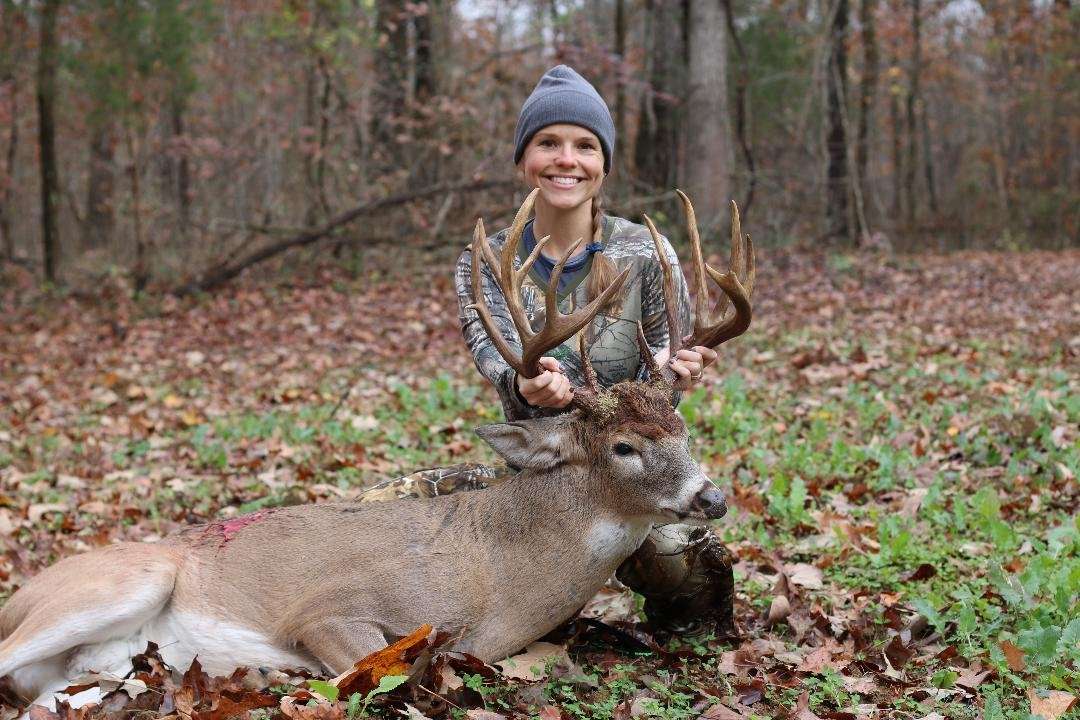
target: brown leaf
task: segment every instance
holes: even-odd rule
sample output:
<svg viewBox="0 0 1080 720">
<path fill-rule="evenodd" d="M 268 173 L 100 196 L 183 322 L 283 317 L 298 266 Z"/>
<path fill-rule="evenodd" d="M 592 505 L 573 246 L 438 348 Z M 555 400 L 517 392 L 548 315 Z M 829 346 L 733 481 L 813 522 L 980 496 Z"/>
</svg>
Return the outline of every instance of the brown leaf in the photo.
<svg viewBox="0 0 1080 720">
<path fill-rule="evenodd" d="M 734 710 L 723 704 L 716 704 L 708 708 L 703 714 L 699 716 L 698 720 L 741 720 L 747 717 L 747 716 Z"/>
<path fill-rule="evenodd" d="M 507 720 L 505 715 L 482 709 L 469 709 L 466 713 L 466 717 L 472 720 Z"/>
<path fill-rule="evenodd" d="M 914 654 L 915 650 L 906 646 L 898 634 L 888 643 L 884 651 L 885 656 L 893 669 L 900 670 L 904 667 Z"/>
<path fill-rule="evenodd" d="M 505 677 L 531 682 L 542 680 L 547 677 L 547 667 L 549 663 L 558 666 L 568 667 L 572 664 L 565 648 L 561 646 L 546 642 L 534 642 L 528 646 L 524 652 L 496 663 Z"/>
<path fill-rule="evenodd" d="M 956 685 L 973 690 L 977 688 L 993 673 L 992 669 L 983 670 L 981 665 L 976 664 L 975 666 L 964 670 L 959 676 L 956 681 Z"/>
<path fill-rule="evenodd" d="M 1005 656 L 1008 668 L 1014 672 L 1023 672 L 1026 668 L 1026 663 L 1024 657 L 1024 651 L 1007 639 L 999 642 L 999 644 Z"/>
<path fill-rule="evenodd" d="M 798 563 L 786 567 L 785 572 L 789 579 L 790 583 L 809 589 L 823 589 L 823 574 L 822 570 L 812 565 L 805 563 Z"/>
<path fill-rule="evenodd" d="M 791 610 L 789 599 L 784 595 L 776 595 L 771 602 L 767 618 L 768 623 L 771 625 L 786 619 L 790 614 Z"/>
<path fill-rule="evenodd" d="M 407 674 L 410 664 L 430 643 L 433 632 L 432 626 L 425 624 L 406 637 L 360 660 L 349 670 L 331 681 L 339 690 L 342 696 L 347 696 L 357 692 L 364 694 L 375 688 L 383 676 Z"/>
<path fill-rule="evenodd" d="M 937 573 L 937 569 L 932 565 L 928 563 L 921 563 L 915 571 L 910 574 L 905 580 L 909 582 L 926 580 L 934 577 Z"/>
<path fill-rule="evenodd" d="M 279 704 L 278 698 L 270 694 L 253 691 L 249 691 L 240 694 L 233 699 L 223 694 L 217 696 L 213 706 L 209 712 L 197 712 L 192 716 L 197 720 L 226 720 L 232 717 L 244 715 L 249 711 L 258 708 L 274 707 Z"/>
<path fill-rule="evenodd" d="M 1031 714 L 1040 716 L 1045 720 L 1055 720 L 1066 713 L 1073 706 L 1077 698 L 1069 692 L 1051 690 L 1045 692 L 1045 697 L 1041 697 L 1038 691 L 1028 688 L 1028 695 L 1031 705 Z"/>
</svg>

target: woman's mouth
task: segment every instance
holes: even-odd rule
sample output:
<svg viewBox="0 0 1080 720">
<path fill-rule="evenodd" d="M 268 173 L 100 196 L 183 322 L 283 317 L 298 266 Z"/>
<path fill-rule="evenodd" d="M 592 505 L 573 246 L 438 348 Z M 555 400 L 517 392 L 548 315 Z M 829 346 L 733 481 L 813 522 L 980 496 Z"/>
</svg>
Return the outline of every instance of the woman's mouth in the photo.
<svg viewBox="0 0 1080 720">
<path fill-rule="evenodd" d="M 572 176 L 556 175 L 544 176 L 544 178 L 552 184 L 562 188 L 573 188 L 582 181 L 582 178 Z"/>
</svg>

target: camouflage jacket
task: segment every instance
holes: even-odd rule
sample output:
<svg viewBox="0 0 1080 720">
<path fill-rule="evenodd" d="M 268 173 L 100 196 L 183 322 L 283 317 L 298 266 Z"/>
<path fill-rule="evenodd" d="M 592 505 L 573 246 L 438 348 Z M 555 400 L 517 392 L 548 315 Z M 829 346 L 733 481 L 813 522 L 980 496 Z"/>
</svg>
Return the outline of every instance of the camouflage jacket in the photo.
<svg viewBox="0 0 1080 720">
<path fill-rule="evenodd" d="M 632 269 L 621 294 L 621 306 L 611 314 L 600 313 L 586 330 L 590 357 L 602 387 L 644 376 L 637 341 L 637 323 L 641 321 L 647 342 L 654 354 L 669 346 L 662 283 L 662 271 L 650 233 L 646 227 L 618 217 L 603 216 L 602 244 L 604 253 L 620 271 L 628 267 Z M 475 310 L 465 308 L 474 302 L 471 284 L 471 249 L 466 248 L 459 259 L 455 275 L 462 334 L 478 369 L 498 390 L 507 420 L 518 420 L 543 414 L 546 410 L 528 405 L 516 389 L 514 371 L 497 351 Z M 508 312 L 505 299 L 486 264 L 482 264 L 482 289 L 494 320 L 513 349 L 520 352 L 520 339 Z M 533 271 L 522 284 L 523 304 L 531 325 L 536 331 L 543 327 L 545 319 L 544 295 L 547 285 Z M 558 296 L 560 312 L 567 313 L 588 303 L 586 279 L 593 263 L 591 259 L 572 277 L 565 291 Z M 688 290 L 676 255 L 665 237 L 662 242 L 668 259 L 673 268 L 679 305 L 677 315 L 683 334 L 690 328 L 690 308 Z M 579 386 L 583 381 L 576 335 L 546 354 L 559 360 L 571 383 Z M 506 240 L 508 228 L 487 238 L 496 253 L 501 251 Z M 525 254 L 520 246 L 514 267 L 520 267 Z"/>
</svg>

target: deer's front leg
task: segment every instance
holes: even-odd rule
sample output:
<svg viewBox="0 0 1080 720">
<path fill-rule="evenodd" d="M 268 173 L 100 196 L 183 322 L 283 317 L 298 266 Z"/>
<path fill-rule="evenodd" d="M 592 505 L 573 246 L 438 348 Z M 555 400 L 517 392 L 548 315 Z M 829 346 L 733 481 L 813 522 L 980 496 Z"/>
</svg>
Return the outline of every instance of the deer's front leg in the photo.
<svg viewBox="0 0 1080 720">
<path fill-rule="evenodd" d="M 379 629 L 373 625 L 339 618 L 327 618 L 314 623 L 305 629 L 304 635 L 299 639 L 308 651 L 318 659 L 331 675 L 338 675 L 350 669 L 356 662 L 387 645 L 385 637 Z"/>
</svg>

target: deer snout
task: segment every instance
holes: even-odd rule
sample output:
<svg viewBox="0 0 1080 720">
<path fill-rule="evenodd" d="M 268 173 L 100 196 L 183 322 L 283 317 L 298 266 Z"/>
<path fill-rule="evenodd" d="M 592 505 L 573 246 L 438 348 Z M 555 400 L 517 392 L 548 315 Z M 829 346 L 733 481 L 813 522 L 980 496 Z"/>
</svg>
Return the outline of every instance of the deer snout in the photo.
<svg viewBox="0 0 1080 720">
<path fill-rule="evenodd" d="M 702 489 L 697 492 L 693 498 L 691 503 L 693 508 L 701 512 L 709 519 L 717 519 L 723 517 L 727 511 L 726 499 L 724 493 L 716 486 L 712 482 L 707 481 Z"/>
</svg>

